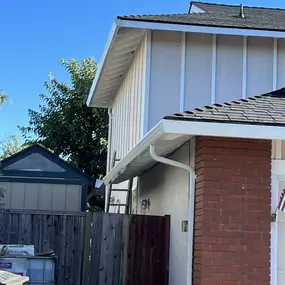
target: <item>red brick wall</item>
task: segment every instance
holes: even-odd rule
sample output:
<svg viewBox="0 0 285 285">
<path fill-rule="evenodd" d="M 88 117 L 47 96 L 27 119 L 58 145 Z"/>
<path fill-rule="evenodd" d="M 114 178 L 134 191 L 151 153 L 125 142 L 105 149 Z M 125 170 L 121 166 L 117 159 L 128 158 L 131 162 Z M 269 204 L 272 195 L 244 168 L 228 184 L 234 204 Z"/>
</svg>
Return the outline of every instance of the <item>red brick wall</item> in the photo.
<svg viewBox="0 0 285 285">
<path fill-rule="evenodd" d="M 195 164 L 197 177 L 196 184 L 194 239 L 193 276 L 195 285 L 270 285 L 270 217 L 271 149 L 271 142 L 258 140 L 203 137 L 197 137 L 196 144 Z"/>
</svg>

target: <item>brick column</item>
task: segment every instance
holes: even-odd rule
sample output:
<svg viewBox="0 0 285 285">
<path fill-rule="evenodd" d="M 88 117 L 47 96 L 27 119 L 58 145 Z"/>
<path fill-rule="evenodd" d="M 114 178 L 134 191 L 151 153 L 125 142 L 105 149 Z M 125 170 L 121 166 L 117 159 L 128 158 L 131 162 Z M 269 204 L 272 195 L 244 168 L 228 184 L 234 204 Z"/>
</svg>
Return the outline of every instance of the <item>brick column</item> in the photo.
<svg viewBox="0 0 285 285">
<path fill-rule="evenodd" d="M 195 164 L 197 177 L 196 184 L 194 239 L 193 277 L 195 285 L 270 285 L 270 239 L 271 165 L 271 141 L 242 139 L 217 138 L 213 137 L 197 137 L 196 144 Z"/>
</svg>

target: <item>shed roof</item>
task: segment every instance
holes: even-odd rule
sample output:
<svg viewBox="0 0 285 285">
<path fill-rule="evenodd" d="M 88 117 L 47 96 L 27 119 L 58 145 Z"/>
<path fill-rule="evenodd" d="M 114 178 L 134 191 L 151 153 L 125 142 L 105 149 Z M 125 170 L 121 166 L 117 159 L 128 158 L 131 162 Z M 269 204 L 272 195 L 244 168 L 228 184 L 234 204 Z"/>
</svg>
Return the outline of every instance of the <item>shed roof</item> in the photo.
<svg viewBox="0 0 285 285">
<path fill-rule="evenodd" d="M 94 181 L 92 177 L 85 173 L 74 167 L 58 156 L 48 150 L 37 144 L 35 144 L 20 151 L 1 161 L 0 162 L 0 176 L 19 177 L 30 177 L 66 179 L 73 180 L 78 180 L 82 181 L 82 184 L 86 184 L 92 186 L 94 185 Z"/>
</svg>

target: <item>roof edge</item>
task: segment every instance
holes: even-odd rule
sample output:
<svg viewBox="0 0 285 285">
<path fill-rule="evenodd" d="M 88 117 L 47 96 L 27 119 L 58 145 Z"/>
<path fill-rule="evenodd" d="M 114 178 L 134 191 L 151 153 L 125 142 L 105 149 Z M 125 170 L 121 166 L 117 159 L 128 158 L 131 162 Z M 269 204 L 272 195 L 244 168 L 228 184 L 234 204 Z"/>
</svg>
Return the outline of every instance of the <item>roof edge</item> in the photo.
<svg viewBox="0 0 285 285">
<path fill-rule="evenodd" d="M 207 2 L 195 1 L 191 1 L 192 4 L 199 6 L 199 4 L 206 5 L 217 6 L 234 7 L 238 7 L 241 5 L 239 4 L 225 4 L 213 3 Z M 271 7 L 256 6 L 252 6 L 244 5 L 244 8 L 254 8 L 258 9 L 273 10 L 278 10 L 285 11 L 285 8 Z"/>
<path fill-rule="evenodd" d="M 235 138 L 274 140 L 285 140 L 285 126 L 282 127 L 278 126 L 256 125 L 238 124 L 230 124 L 214 122 L 202 122 L 167 120 L 163 119 L 138 143 L 123 157 L 120 161 L 103 179 L 104 183 L 107 185 L 114 182 L 119 183 L 124 181 L 117 178 L 124 173 L 133 162 L 141 158 L 141 162 L 144 162 L 145 151 L 152 145 L 156 145 L 156 146 L 166 140 L 175 142 L 175 138 L 187 136 L 191 137 L 196 136 L 228 137 Z M 135 173 L 129 175 L 129 179 L 135 177 Z"/>
<path fill-rule="evenodd" d="M 96 91 L 97 83 L 100 79 L 101 75 L 101 71 L 103 70 L 105 61 L 108 53 L 115 39 L 119 29 L 119 24 L 120 20 L 119 19 L 115 19 L 113 23 L 106 43 L 105 46 L 101 60 L 98 66 L 98 68 L 94 79 L 90 90 L 87 99 L 86 103 L 88 107 L 96 107 L 91 105 L 92 100 L 94 95 Z M 104 107 L 107 108 L 107 107 L 108 106 Z"/>
</svg>

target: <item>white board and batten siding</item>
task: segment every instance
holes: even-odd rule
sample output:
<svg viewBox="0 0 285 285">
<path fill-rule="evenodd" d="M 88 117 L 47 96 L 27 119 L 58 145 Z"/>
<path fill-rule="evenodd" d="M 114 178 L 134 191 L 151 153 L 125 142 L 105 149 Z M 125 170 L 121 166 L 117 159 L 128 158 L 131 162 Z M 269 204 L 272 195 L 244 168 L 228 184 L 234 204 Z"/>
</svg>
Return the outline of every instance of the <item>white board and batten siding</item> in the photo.
<svg viewBox="0 0 285 285">
<path fill-rule="evenodd" d="M 113 164 L 112 160 L 114 151 L 116 151 L 116 158 L 120 159 L 130 151 L 135 144 L 142 138 L 144 129 L 143 122 L 144 118 L 145 90 L 146 62 L 147 36 L 146 34 L 135 54 L 131 63 L 118 89 L 112 105 L 112 120 L 111 139 L 111 144 L 108 150 L 108 156 L 110 161 L 111 168 Z M 116 192 L 114 191 L 111 196 L 115 198 L 115 203 L 126 204 L 126 192 Z M 128 189 L 128 182 L 123 182 L 123 183 L 111 186 L 114 189 Z M 125 212 L 125 207 L 110 207 L 110 212 Z"/>
<path fill-rule="evenodd" d="M 223 103 L 238 99 L 259 95 L 285 86 L 285 40 L 281 39 L 224 35 L 217 35 L 163 31 L 153 31 L 151 45 L 150 99 L 149 118 L 149 130 L 153 127 L 166 115 L 205 106 L 214 103 Z"/>
<path fill-rule="evenodd" d="M 132 62 L 119 87 L 112 105 L 112 139 L 110 151 L 112 156 L 113 151 L 117 150 L 117 156 L 120 160 L 142 137 L 143 131 L 143 111 L 145 87 L 146 50 L 146 36 L 145 36 L 134 56 Z"/>
<path fill-rule="evenodd" d="M 82 185 L 54 184 L 32 183 L 5 182 L 1 182 L 1 187 L 4 191 L 4 197 L 1 201 L 2 206 L 4 209 L 15 210 L 24 210 L 47 211 L 81 212 L 81 201 Z"/>
</svg>

